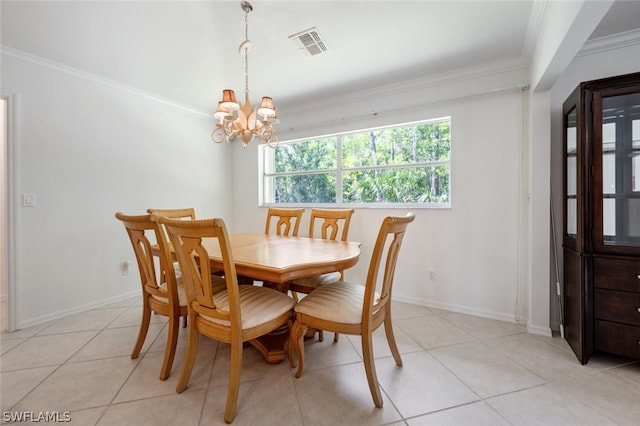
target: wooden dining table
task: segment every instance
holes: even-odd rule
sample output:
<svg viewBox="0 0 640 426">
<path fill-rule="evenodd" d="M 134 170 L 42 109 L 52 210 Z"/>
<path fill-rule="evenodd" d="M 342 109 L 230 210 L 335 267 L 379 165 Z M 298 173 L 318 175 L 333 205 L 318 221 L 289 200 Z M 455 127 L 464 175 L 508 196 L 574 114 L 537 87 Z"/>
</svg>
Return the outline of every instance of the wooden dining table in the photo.
<svg viewBox="0 0 640 426">
<path fill-rule="evenodd" d="M 275 285 L 284 293 L 288 290 L 286 283 L 294 279 L 332 272 L 342 271 L 355 265 L 359 257 L 361 244 L 357 242 L 348 242 L 300 237 L 287 237 L 275 235 L 252 233 L 230 234 L 229 238 L 237 274 Z M 217 242 L 208 246 L 205 240 L 203 243 L 209 253 L 212 269 L 222 269 L 222 259 Z"/>
<path fill-rule="evenodd" d="M 274 235 L 253 233 L 229 234 L 232 255 L 238 276 L 248 277 L 283 292 L 288 292 L 287 283 L 293 279 L 333 272 L 342 271 L 356 265 L 360 254 L 360 243 L 298 237 L 289 237 Z M 275 332 L 249 342 L 260 351 L 268 363 L 279 363 L 285 359 L 284 345 L 288 336 L 288 329 Z M 223 263 L 219 247 L 216 241 L 209 241 L 205 239 L 203 243 L 209 254 L 212 270 L 223 270 Z"/>
</svg>

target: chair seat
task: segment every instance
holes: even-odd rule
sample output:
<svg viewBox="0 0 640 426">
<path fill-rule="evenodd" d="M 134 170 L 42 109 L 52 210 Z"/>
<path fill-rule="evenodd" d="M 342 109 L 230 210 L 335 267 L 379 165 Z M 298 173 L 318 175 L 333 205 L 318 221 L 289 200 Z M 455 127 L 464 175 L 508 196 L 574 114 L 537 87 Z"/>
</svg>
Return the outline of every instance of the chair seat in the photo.
<svg viewBox="0 0 640 426">
<path fill-rule="evenodd" d="M 295 301 L 286 295 L 272 289 L 256 286 L 243 285 L 238 286 L 242 320 L 242 329 L 246 330 L 265 323 L 275 319 L 293 308 Z M 219 309 L 229 311 L 228 294 L 226 290 L 213 295 L 214 302 Z M 203 315 L 201 317 L 211 322 L 229 327 L 229 322 Z"/>
<path fill-rule="evenodd" d="M 358 324 L 362 323 L 362 308 L 363 304 L 365 287 L 361 285 L 347 282 L 335 282 L 320 287 L 315 290 L 296 304 L 294 308 L 295 312 L 319 318 L 331 318 L 331 322 L 338 322 L 348 324 Z M 374 299 L 378 299 L 377 293 Z"/>
<path fill-rule="evenodd" d="M 185 289 L 182 280 L 181 276 L 176 278 L 176 281 L 180 307 L 181 306 L 187 306 L 187 297 Z M 212 275 L 212 288 L 214 294 L 219 293 L 226 290 L 226 282 L 223 278 Z M 164 303 L 168 303 L 168 298 L 152 295 L 154 299 L 164 302 Z M 163 283 L 157 286 L 165 292 L 167 291 L 167 283 Z"/>
<path fill-rule="evenodd" d="M 290 281 L 290 286 L 298 286 L 311 289 L 315 289 L 321 286 L 340 281 L 341 276 L 340 272 L 333 272 L 329 273 L 307 277 L 297 279 Z"/>
</svg>

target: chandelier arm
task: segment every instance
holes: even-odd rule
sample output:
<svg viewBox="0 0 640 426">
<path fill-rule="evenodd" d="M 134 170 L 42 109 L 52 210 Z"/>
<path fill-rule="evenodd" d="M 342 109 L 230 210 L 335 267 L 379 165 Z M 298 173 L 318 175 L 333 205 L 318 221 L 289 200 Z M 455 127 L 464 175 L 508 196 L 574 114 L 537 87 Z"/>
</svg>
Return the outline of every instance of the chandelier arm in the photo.
<svg viewBox="0 0 640 426">
<path fill-rule="evenodd" d="M 220 144 L 226 141 L 229 142 L 227 138 L 223 128 L 221 127 L 217 127 L 217 128 L 213 130 L 211 137 L 213 142 Z"/>
<path fill-rule="evenodd" d="M 236 137 L 242 132 L 242 128 L 237 124 L 239 123 L 235 120 L 226 120 L 224 124 L 224 133 L 225 133 L 227 137 L 232 138 Z"/>
<path fill-rule="evenodd" d="M 263 139 L 266 145 L 270 148 L 274 149 L 278 146 L 279 140 L 275 132 L 275 130 L 269 139 Z"/>
<path fill-rule="evenodd" d="M 272 124 L 273 123 L 263 122 L 263 126 L 260 128 L 259 135 L 262 140 L 271 148 L 275 148 L 279 142 L 275 131 Z"/>
</svg>

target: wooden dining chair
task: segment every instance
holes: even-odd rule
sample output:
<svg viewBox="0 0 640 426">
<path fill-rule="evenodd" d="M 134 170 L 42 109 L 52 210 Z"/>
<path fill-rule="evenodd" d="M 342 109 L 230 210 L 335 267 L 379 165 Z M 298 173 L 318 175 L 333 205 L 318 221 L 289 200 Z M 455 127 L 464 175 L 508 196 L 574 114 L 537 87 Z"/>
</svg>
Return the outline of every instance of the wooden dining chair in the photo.
<svg viewBox="0 0 640 426">
<path fill-rule="evenodd" d="M 146 210 L 148 213 L 158 217 L 166 217 L 185 220 L 196 220 L 195 209 L 193 208 L 187 208 L 165 209 L 153 209 L 151 208 Z M 181 272 L 180 267 L 177 261 L 173 263 L 176 274 L 176 276 L 181 277 Z M 219 276 L 223 275 L 223 271 L 212 271 L 213 274 Z M 165 231 L 163 226 L 162 231 L 168 243 L 168 237 Z M 186 327 L 186 316 L 185 318 L 184 326 Z"/>
<path fill-rule="evenodd" d="M 347 241 L 348 234 L 351 218 L 354 212 L 354 209 L 317 209 L 313 208 L 311 212 L 308 237 L 313 238 L 317 238 L 333 240 Z M 320 286 L 344 280 L 344 272 L 340 271 L 296 279 L 289 282 L 289 288 L 295 300 L 298 301 L 297 293 L 309 294 Z M 323 331 L 319 329 L 319 340 L 323 341 Z M 339 333 L 334 333 L 334 341 L 338 341 Z"/>
<path fill-rule="evenodd" d="M 274 225 L 274 230 L 276 235 L 289 236 L 298 236 L 298 232 L 302 216 L 305 210 L 304 208 L 285 209 L 283 208 L 269 208 L 267 215 L 265 227 L 265 234 L 271 234 L 272 224 Z"/>
<path fill-rule="evenodd" d="M 119 212 L 114 215 L 118 220 L 122 221 L 124 225 L 134 250 L 141 279 L 143 303 L 142 308 L 142 319 L 138 336 L 131 355 L 132 360 L 137 358 L 145 341 L 150 322 L 151 312 L 168 317 L 168 334 L 163 363 L 161 368 L 160 379 L 164 380 L 168 378 L 170 374 L 176 350 L 179 327 L 179 318 L 187 316 L 187 301 L 182 284 L 182 280 L 176 277 L 172 260 L 162 227 L 154 220 L 152 215 L 144 215 L 130 216 Z M 159 252 L 159 268 L 157 272 L 152 251 L 153 239 L 157 243 Z"/>
<path fill-rule="evenodd" d="M 411 213 L 403 217 L 388 217 L 382 222 L 372 254 L 365 285 L 346 282 L 338 282 L 321 286 L 295 305 L 295 320 L 291 329 L 288 356 L 293 369 L 296 365 L 293 352 L 297 355 L 298 367 L 295 375 L 298 379 L 304 370 L 304 337 L 308 327 L 331 331 L 343 334 L 360 335 L 366 374 L 371 394 L 376 407 L 382 407 L 383 403 L 375 367 L 372 340 L 372 333 L 383 323 L 386 335 L 396 365 L 402 366 L 402 361 L 394 338 L 391 315 L 391 301 L 394 273 L 399 252 L 407 227 L 416 217 Z M 387 261 L 382 263 L 383 254 Z"/>
<path fill-rule="evenodd" d="M 223 219 L 213 219 L 185 221 L 161 217 L 157 219 L 166 227 L 183 272 L 183 278 L 188 301 L 188 340 L 184 364 L 176 389 L 178 393 L 183 392 L 188 385 L 198 349 L 199 338 L 201 334 L 210 338 L 230 344 L 231 353 L 230 374 L 224 420 L 228 423 L 232 422 L 235 416 L 240 384 L 240 376 L 243 352 L 243 343 L 264 335 L 290 323 L 293 313 L 294 300 L 284 294 L 268 288 L 257 286 L 238 286 L 236 271 L 226 228 Z M 226 290 L 215 294 L 211 290 L 211 277 L 208 247 L 219 247 L 224 267 L 224 278 L 226 282 Z"/>
</svg>

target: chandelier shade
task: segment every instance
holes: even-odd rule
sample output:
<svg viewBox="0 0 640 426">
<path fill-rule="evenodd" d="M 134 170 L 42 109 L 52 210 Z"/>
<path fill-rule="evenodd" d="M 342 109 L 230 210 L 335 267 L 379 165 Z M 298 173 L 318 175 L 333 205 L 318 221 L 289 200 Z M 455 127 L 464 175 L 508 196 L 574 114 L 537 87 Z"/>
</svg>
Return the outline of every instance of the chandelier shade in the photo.
<svg viewBox="0 0 640 426">
<path fill-rule="evenodd" d="M 273 101 L 271 97 L 263 97 L 262 100 L 261 104 L 258 110 L 258 114 L 263 116 L 264 118 L 268 117 L 275 116 L 275 107 Z"/>
<path fill-rule="evenodd" d="M 221 102 L 221 107 L 229 110 L 236 109 L 239 107 L 237 99 L 236 99 L 234 91 L 229 89 L 225 89 L 224 91 L 223 89 L 223 96 Z"/>
<path fill-rule="evenodd" d="M 217 108 L 214 115 L 217 120 L 216 128 L 212 133 L 212 140 L 217 143 L 232 142 L 239 139 L 245 148 L 256 136 L 270 147 L 276 147 L 278 139 L 273 126 L 279 122 L 272 97 L 263 97 L 259 107 L 254 110 L 249 100 L 248 71 L 248 57 L 251 43 L 248 37 L 248 13 L 253 10 L 253 6 L 248 2 L 244 1 L 240 5 L 245 12 L 245 40 L 239 45 L 239 52 L 245 57 L 245 98 L 244 105 L 238 102 L 234 91 L 230 89 L 223 90 L 222 98 L 217 104 Z"/>
</svg>

